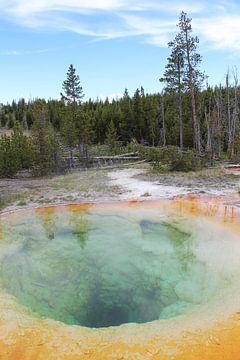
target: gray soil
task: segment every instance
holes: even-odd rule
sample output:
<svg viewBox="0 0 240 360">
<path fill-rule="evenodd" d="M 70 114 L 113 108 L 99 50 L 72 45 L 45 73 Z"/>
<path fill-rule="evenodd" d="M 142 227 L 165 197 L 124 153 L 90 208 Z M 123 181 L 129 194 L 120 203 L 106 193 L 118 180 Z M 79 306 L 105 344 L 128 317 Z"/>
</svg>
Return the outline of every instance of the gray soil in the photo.
<svg viewBox="0 0 240 360">
<path fill-rule="evenodd" d="M 222 171 L 212 171 L 195 173 L 183 174 L 176 174 L 178 173 L 170 174 L 160 174 L 156 175 L 152 174 L 141 174 L 137 176 L 137 178 L 146 181 L 157 181 L 161 185 L 171 184 L 172 186 L 181 187 L 186 187 L 190 189 L 194 192 L 207 192 L 210 190 L 217 190 L 220 192 L 224 192 L 224 190 L 234 191 L 238 191 L 240 188 L 240 173 L 229 173 Z"/>
</svg>

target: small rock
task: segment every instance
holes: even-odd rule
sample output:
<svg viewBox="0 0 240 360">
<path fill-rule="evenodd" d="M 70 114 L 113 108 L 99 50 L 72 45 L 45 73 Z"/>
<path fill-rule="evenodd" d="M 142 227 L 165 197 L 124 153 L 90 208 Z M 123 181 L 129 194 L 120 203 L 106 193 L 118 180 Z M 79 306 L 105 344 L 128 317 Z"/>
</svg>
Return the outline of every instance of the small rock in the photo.
<svg viewBox="0 0 240 360">
<path fill-rule="evenodd" d="M 148 197 L 152 195 L 148 192 L 145 192 L 145 193 L 140 196 L 143 197 Z"/>
</svg>

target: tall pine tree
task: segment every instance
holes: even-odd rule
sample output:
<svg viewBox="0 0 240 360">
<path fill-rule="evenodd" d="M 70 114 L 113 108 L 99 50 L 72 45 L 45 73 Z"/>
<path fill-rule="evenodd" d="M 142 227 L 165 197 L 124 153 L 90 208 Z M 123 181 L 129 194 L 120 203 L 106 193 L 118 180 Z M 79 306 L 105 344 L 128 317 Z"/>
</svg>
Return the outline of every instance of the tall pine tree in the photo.
<svg viewBox="0 0 240 360">
<path fill-rule="evenodd" d="M 82 112 L 78 109 L 84 96 L 82 87 L 80 83 L 79 75 L 76 74 L 76 70 L 71 63 L 67 73 L 67 77 L 62 86 L 64 93 L 61 93 L 62 99 L 66 105 L 65 113 L 63 113 L 63 117 L 61 129 L 70 153 L 69 162 L 69 166 L 72 167 L 73 165 L 73 149 L 75 145 L 75 140 L 78 145 L 79 152 L 79 156 L 83 155 L 82 154 L 82 150 L 84 146 L 82 142 L 83 137 L 81 133 L 83 128 L 84 118 Z"/>
<path fill-rule="evenodd" d="M 80 104 L 84 96 L 82 87 L 80 84 L 80 79 L 78 75 L 76 74 L 76 70 L 73 66 L 71 63 L 67 72 L 67 78 L 63 83 L 62 88 L 64 92 L 65 93 L 61 93 L 62 98 L 69 104 L 74 106 L 75 107 Z"/>
<path fill-rule="evenodd" d="M 198 38 L 192 36 L 192 27 L 191 23 L 192 19 L 188 18 L 186 12 L 181 12 L 178 25 L 179 31 L 175 38 L 169 45 L 172 51 L 166 71 L 163 80 L 167 81 L 168 84 L 174 87 L 177 85 L 177 90 L 179 94 L 179 111 L 181 108 L 181 90 L 189 92 L 191 101 L 192 122 L 193 134 L 193 143 L 196 150 L 201 154 L 201 142 L 200 123 L 197 114 L 196 94 L 202 84 L 204 77 L 203 73 L 198 69 L 201 61 L 201 57 L 199 53 L 197 53 L 197 47 L 199 42 Z M 181 131 L 182 122 L 180 113 L 179 117 L 180 125 L 180 146 L 182 146 L 182 136 Z"/>
</svg>

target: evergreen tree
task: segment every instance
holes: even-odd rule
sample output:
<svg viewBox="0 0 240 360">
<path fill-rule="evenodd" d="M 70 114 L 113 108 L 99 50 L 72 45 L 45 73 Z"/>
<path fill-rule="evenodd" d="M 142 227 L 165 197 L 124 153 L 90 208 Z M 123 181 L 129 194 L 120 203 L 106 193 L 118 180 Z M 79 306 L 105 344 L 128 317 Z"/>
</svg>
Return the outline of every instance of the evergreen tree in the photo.
<svg viewBox="0 0 240 360">
<path fill-rule="evenodd" d="M 13 134 L 11 135 L 12 143 L 13 148 L 18 158 L 19 165 L 19 169 L 30 169 L 33 164 L 33 147 L 29 139 L 25 134 L 24 136 L 23 128 L 19 122 L 15 122 L 13 129 Z"/>
<path fill-rule="evenodd" d="M 183 76 L 185 88 L 189 91 L 191 99 L 192 120 L 193 132 L 193 140 L 194 146 L 199 153 L 201 152 L 201 142 L 200 125 L 199 120 L 197 116 L 196 95 L 197 90 L 199 89 L 202 83 L 204 78 L 203 74 L 199 71 L 199 65 L 201 61 L 201 56 L 197 52 L 197 47 L 199 42 L 198 38 L 191 35 L 192 31 L 191 19 L 187 17 L 187 13 L 183 12 L 180 15 L 179 24 L 178 22 L 179 32 L 171 44 L 172 50 L 172 60 L 178 63 L 175 65 L 178 66 L 179 59 L 181 59 L 184 74 Z"/>
<path fill-rule="evenodd" d="M 79 77 L 76 73 L 76 70 L 71 63 L 69 67 L 67 74 L 67 79 L 63 82 L 62 89 L 64 90 L 64 94 L 61 93 L 62 98 L 67 104 L 65 115 L 62 126 L 64 137 L 67 141 L 70 153 L 70 167 L 74 166 L 73 165 L 73 149 L 75 145 L 75 141 L 77 142 L 80 156 L 82 155 L 82 150 L 84 146 L 82 142 L 83 135 L 79 133 L 79 129 L 83 129 L 84 120 L 81 125 L 81 119 L 83 120 L 82 113 L 78 109 L 84 96 L 82 86 L 81 86 Z"/>
<path fill-rule="evenodd" d="M 122 121 L 120 125 L 121 139 L 121 140 L 125 142 L 129 142 L 134 138 L 133 127 L 134 118 L 132 102 L 127 89 L 125 89 L 121 103 L 122 115 Z"/>
<path fill-rule="evenodd" d="M 141 141 L 143 140 L 144 119 L 143 99 L 144 90 L 141 87 L 141 92 L 138 88 L 135 92 L 133 98 L 133 118 L 134 116 L 133 122 L 132 131 L 136 140 Z"/>
<path fill-rule="evenodd" d="M 16 122 L 13 128 L 13 132 L 10 136 L 5 135 L 0 138 L 0 177 L 11 177 L 15 175 L 18 171 L 24 169 L 28 169 L 31 167 L 33 159 L 33 152 L 30 143 L 29 139 L 24 135 L 23 130 L 20 124 Z"/>
<path fill-rule="evenodd" d="M 158 120 L 158 105 L 155 98 L 151 96 L 147 95 L 145 99 L 144 106 L 145 120 L 147 127 L 142 129 L 143 134 L 144 132 L 144 137 L 141 141 L 146 140 L 149 145 L 154 146 L 159 142 L 159 136 L 160 134 Z"/>
<path fill-rule="evenodd" d="M 71 63 L 67 72 L 67 78 L 63 83 L 62 88 L 65 94 L 61 93 L 62 98 L 69 104 L 74 106 L 74 108 L 82 102 L 80 101 L 84 98 L 83 90 L 80 84 L 80 80 L 78 75 L 76 74 L 76 70 Z"/>
<path fill-rule="evenodd" d="M 177 99 L 177 110 L 178 116 L 177 114 L 179 125 L 179 143 L 180 149 L 183 149 L 183 122 L 182 99 L 182 93 L 184 89 L 184 59 L 182 49 L 176 44 L 175 46 L 174 42 L 169 42 L 167 47 L 173 48 L 169 58 L 167 59 L 168 61 L 167 65 L 166 65 L 164 74 L 160 81 L 166 84 L 165 90 L 170 93 L 176 95 Z"/>
<path fill-rule="evenodd" d="M 8 117 L 8 129 L 12 129 L 14 126 L 15 118 L 15 114 L 11 112 Z"/>
<path fill-rule="evenodd" d="M 79 155 L 80 161 L 82 158 L 86 166 L 88 166 L 89 157 L 88 150 L 88 146 L 91 142 L 93 137 L 93 132 L 91 126 L 90 119 L 86 111 L 81 107 L 79 107 L 76 114 L 75 123 L 75 129 L 76 137 L 78 141 L 78 145 Z"/>
<path fill-rule="evenodd" d="M 62 106 L 60 116 L 61 121 L 60 122 L 60 131 L 63 141 L 67 148 L 69 152 L 68 164 L 69 168 L 73 168 L 73 151 L 77 143 L 76 130 L 76 125 L 74 121 L 73 122 L 72 114 L 67 107 L 65 107 L 63 103 Z"/>
<path fill-rule="evenodd" d="M 4 111 L 1 111 L 0 114 L 0 127 L 5 127 L 7 123 L 7 116 Z"/>
<path fill-rule="evenodd" d="M 12 177 L 17 173 L 20 168 L 20 164 L 19 160 L 18 153 L 13 145 L 12 137 L 11 136 L 3 135 L 0 139 L 0 177 Z"/>
<path fill-rule="evenodd" d="M 106 139 L 106 143 L 109 147 L 111 151 L 114 151 L 116 147 L 117 141 L 117 131 L 114 124 L 113 120 L 111 120 L 107 128 Z"/>
<path fill-rule="evenodd" d="M 34 110 L 34 121 L 33 125 L 31 129 L 31 136 L 32 142 L 34 149 L 34 171 L 36 175 L 44 175 L 50 172 L 57 171 L 60 166 L 60 148 L 57 137 L 52 126 L 49 121 L 46 104 L 44 101 L 39 100 L 35 103 Z"/>
</svg>

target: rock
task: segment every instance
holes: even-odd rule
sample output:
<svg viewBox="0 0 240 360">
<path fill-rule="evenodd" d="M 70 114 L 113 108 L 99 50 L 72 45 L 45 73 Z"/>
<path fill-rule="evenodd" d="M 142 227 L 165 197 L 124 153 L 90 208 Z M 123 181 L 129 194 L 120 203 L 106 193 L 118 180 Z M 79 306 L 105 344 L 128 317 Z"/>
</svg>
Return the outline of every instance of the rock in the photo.
<svg viewBox="0 0 240 360">
<path fill-rule="evenodd" d="M 145 193 L 140 196 L 142 197 L 150 197 L 152 195 L 148 192 L 145 192 Z"/>
</svg>

